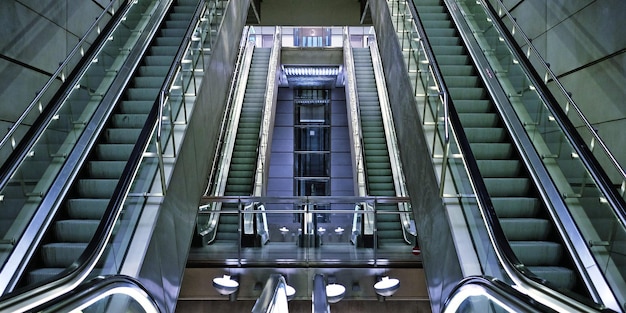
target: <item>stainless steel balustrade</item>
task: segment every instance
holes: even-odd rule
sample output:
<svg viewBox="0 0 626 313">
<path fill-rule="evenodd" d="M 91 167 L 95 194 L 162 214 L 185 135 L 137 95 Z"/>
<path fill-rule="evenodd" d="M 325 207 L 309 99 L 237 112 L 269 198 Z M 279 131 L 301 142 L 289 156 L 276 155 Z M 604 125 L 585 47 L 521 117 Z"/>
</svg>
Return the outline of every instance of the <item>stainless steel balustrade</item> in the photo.
<svg viewBox="0 0 626 313">
<path fill-rule="evenodd" d="M 408 193 L 406 189 L 405 177 L 400 159 L 394 123 L 387 93 L 386 84 L 379 52 L 376 44 L 376 40 L 369 42 L 376 82 L 384 125 L 385 125 L 385 133 L 390 159 L 390 163 L 393 174 L 393 179 L 397 196 L 402 197 L 409 197 Z M 399 210 L 408 213 L 400 215 L 401 224 L 404 241 L 410 244 L 416 243 L 417 234 L 414 228 L 411 206 L 407 202 L 399 206 Z"/>
<path fill-rule="evenodd" d="M 262 292 L 252 309 L 251 312 L 256 313 L 269 313 L 288 312 L 287 284 L 285 278 L 279 274 L 272 274 L 268 279 Z"/>
<path fill-rule="evenodd" d="M 268 244 L 273 245 L 267 253 L 267 247 L 249 247 L 243 248 L 239 245 L 219 245 L 219 259 L 230 265 L 294 264 L 292 263 L 326 266 L 333 264 L 353 265 L 360 266 L 367 265 L 384 266 L 395 260 L 403 261 L 414 260 L 409 244 L 403 250 L 395 246 L 378 247 L 374 245 L 371 249 L 363 249 L 353 246 L 351 225 L 344 225 L 345 229 L 336 229 L 339 224 L 329 223 L 334 228 L 327 227 L 321 232 L 313 226 L 317 214 L 328 214 L 330 210 L 320 209 L 317 207 L 360 203 L 372 207 L 369 211 L 349 209 L 331 209 L 334 215 L 357 219 L 366 223 L 374 223 L 377 215 L 401 215 L 407 213 L 399 210 L 376 210 L 376 205 L 397 206 L 410 202 L 408 197 L 355 197 L 333 196 L 272 197 L 232 196 L 205 196 L 200 203 L 212 208 L 218 203 L 238 204 L 234 208 L 220 210 L 220 214 L 235 216 L 240 220 L 247 214 L 252 214 L 242 206 L 246 203 L 262 203 L 264 208 L 261 212 L 255 212 L 256 215 L 265 214 L 270 227 L 267 231 L 272 235 Z M 300 215 L 300 222 L 290 223 L 281 238 L 279 227 L 285 225 L 271 224 L 274 219 L 282 221 L 293 218 Z M 309 245 L 299 246 L 298 241 L 301 237 L 307 240 L 318 240 L 320 246 Z M 237 236 L 239 243 L 244 235 L 244 224 L 242 224 Z M 198 211 L 199 216 L 210 215 L 212 211 Z M 369 214 L 369 220 L 362 217 Z M 293 245 L 293 249 L 285 248 Z M 374 224 L 369 228 L 374 230 Z"/>
</svg>

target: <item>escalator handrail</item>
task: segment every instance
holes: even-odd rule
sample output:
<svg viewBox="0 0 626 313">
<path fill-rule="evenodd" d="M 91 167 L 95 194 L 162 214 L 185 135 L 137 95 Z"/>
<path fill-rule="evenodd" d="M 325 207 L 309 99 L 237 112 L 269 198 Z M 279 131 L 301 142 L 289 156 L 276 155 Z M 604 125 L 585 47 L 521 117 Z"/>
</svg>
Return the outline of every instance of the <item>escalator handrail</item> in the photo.
<svg viewBox="0 0 626 313">
<path fill-rule="evenodd" d="M 393 175 L 393 179 L 396 195 L 401 197 L 405 197 L 409 194 L 406 188 L 405 177 L 399 155 L 397 139 L 389 102 L 385 79 L 379 51 L 376 43 L 377 41 L 376 34 L 373 33 L 374 41 L 369 43 L 370 53 L 371 51 L 372 64 L 379 98 L 381 113 L 385 130 L 386 145 L 390 160 L 390 164 Z M 408 203 L 398 203 L 397 207 L 400 212 L 407 212 L 403 214 L 399 214 L 402 230 L 403 239 L 407 244 L 412 244 L 417 234 L 414 230 L 411 230 L 411 219 L 408 213 L 412 212 Z"/>
<path fill-rule="evenodd" d="M 585 165 L 616 214 L 623 227 L 626 227 L 626 200 L 620 195 L 603 168 L 591 151 L 576 128 L 558 103 L 552 92 L 538 74 L 534 67 L 518 45 L 510 32 L 491 4 L 485 0 L 481 0 L 482 5 L 490 16 L 499 33 L 504 36 L 505 42 L 518 60 L 520 65 L 531 80 L 543 102 L 548 108 L 570 142 L 572 147 Z M 622 181 L 626 183 L 626 172 L 621 166 L 613 154 L 567 91 L 545 60 L 540 54 L 518 23 L 501 1 L 496 0 L 500 2 L 505 14 L 513 24 L 516 30 L 524 40 L 526 45 L 531 48 L 535 56 L 557 86 L 570 105 L 574 109 L 585 126 L 593 136 L 595 141 L 600 145 L 613 165 L 622 177 Z"/>
<path fill-rule="evenodd" d="M 275 30 L 268 67 L 268 72 L 266 80 L 266 88 L 264 94 L 264 104 L 261 110 L 261 124 L 259 130 L 259 134 L 257 142 L 257 152 L 255 173 L 253 179 L 253 183 L 252 196 L 263 196 L 263 183 L 265 183 L 264 176 L 270 171 L 265 168 L 267 159 L 266 155 L 270 144 L 269 142 L 270 122 L 272 111 L 271 109 L 274 105 L 276 83 L 276 74 L 278 69 L 282 46 L 281 33 L 281 27 L 276 26 Z"/>
<path fill-rule="evenodd" d="M 233 148 L 235 144 L 239 116 L 243 103 L 250 68 L 255 45 L 250 39 L 251 33 L 249 27 L 242 37 L 240 44 L 240 48 L 236 63 L 237 71 L 231 78 L 231 84 L 227 106 L 224 114 L 222 127 L 218 144 L 219 153 L 215 152 L 214 163 L 215 174 L 212 172 L 204 196 L 223 196 L 226 186 Z M 222 202 L 213 202 L 199 206 L 199 211 L 203 211 L 203 208 L 208 208 L 212 212 L 207 222 L 209 227 L 201 232 L 203 236 L 208 235 L 207 243 L 213 242 L 216 238 L 222 204 Z M 225 145 L 230 146 L 225 149 Z"/>
<path fill-rule="evenodd" d="M 519 261 L 507 240 L 496 213 L 484 181 L 481 175 L 475 158 L 455 107 L 452 99 L 449 99 L 449 122 L 459 148 L 465 168 L 468 174 L 469 181 L 475 193 L 479 209 L 486 225 L 489 237 L 501 265 L 509 276 L 518 286 L 522 286 L 526 290 L 530 290 L 547 298 L 558 306 L 569 311 L 598 311 L 602 309 L 600 306 L 594 307 L 582 302 L 576 301 L 558 292 L 550 287 L 544 288 L 540 286 L 546 286 L 550 283 L 528 270 L 524 264 Z M 431 46 L 413 0 L 406 0 L 423 42 L 428 55 L 434 56 Z M 443 78 L 438 63 L 434 57 L 430 60 L 434 71 L 438 72 L 437 77 Z M 457 24 L 452 18 L 451 23 Z M 441 83 L 446 85 L 442 78 Z"/>
<path fill-rule="evenodd" d="M 108 297 L 122 295 L 126 297 L 131 298 L 140 305 L 144 312 L 152 312 L 157 313 L 161 311 L 155 300 L 144 286 L 137 280 L 131 277 L 124 275 L 112 275 L 107 277 L 100 276 L 81 284 L 75 289 L 52 301 L 46 303 L 34 309 L 37 312 L 74 312 L 80 310 L 85 309 L 99 301 L 104 300 Z"/>
<path fill-rule="evenodd" d="M 349 36 L 349 27 L 344 27 L 343 45 L 345 70 L 346 74 L 346 83 L 347 101 L 349 101 L 350 115 L 352 120 L 349 122 L 352 127 L 351 140 L 353 147 L 352 151 L 355 151 L 355 165 L 357 181 L 358 197 L 364 197 L 368 195 L 367 184 L 367 173 L 364 162 L 364 149 L 360 118 L 360 109 L 359 100 L 357 94 L 357 87 L 355 73 L 354 58 Z M 355 211 L 353 219 L 353 230 L 357 228 L 361 229 L 361 236 L 366 235 L 370 235 L 374 233 L 374 223 L 372 222 L 375 218 L 369 211 L 367 205 L 363 204 L 363 212 L 361 215 L 361 226 L 354 225 L 358 220 L 358 212 Z"/>
<path fill-rule="evenodd" d="M 120 23 L 125 11 L 133 5 L 129 0 L 124 0 L 126 3 L 123 9 L 118 10 L 117 15 L 110 11 L 114 12 L 113 5 L 117 3 L 113 0 L 104 8 L 102 12 L 95 20 L 86 31 L 82 38 L 80 39 L 67 56 L 59 65 L 57 69 L 50 77 L 41 89 L 37 92 L 35 97 L 9 129 L 0 142 L 0 151 L 4 147 L 30 113 L 37 105 L 41 98 L 58 78 L 73 57 L 80 51 L 82 46 L 86 41 L 88 37 L 100 22 L 108 13 L 112 15 L 112 21 L 106 24 L 109 25 L 116 25 Z M 108 32 L 101 32 L 95 41 L 100 47 L 104 41 L 103 38 L 109 38 Z M 71 82 L 67 81 L 66 86 L 74 86 L 77 79 L 75 79 Z M 87 60 L 86 56 L 80 59 Z M 110 31 L 116 27 L 110 27 Z M 123 3 L 120 7 L 124 5 Z"/>
<path fill-rule="evenodd" d="M 205 196 L 209 196 L 211 191 L 213 179 L 218 171 L 219 157 L 223 148 L 223 145 L 227 131 L 229 114 L 232 104 L 235 94 L 236 86 L 239 80 L 242 60 L 245 50 L 246 44 L 249 40 L 250 26 L 244 26 L 244 31 L 240 41 L 240 43 L 234 69 L 230 83 L 229 92 L 225 104 L 226 104 L 225 113 L 220 123 L 220 131 L 218 137 L 218 143 L 217 141 L 215 156 L 212 162 L 211 171 L 208 177 L 208 184 L 204 194 Z"/>
<path fill-rule="evenodd" d="M 268 279 L 263 289 L 261 294 L 255 303 L 251 311 L 253 313 L 261 313 L 276 312 L 276 310 L 271 310 L 278 303 L 283 306 L 285 306 L 288 300 L 286 292 L 287 290 L 287 284 L 285 278 L 280 274 L 272 274 Z M 285 294 L 282 294 L 278 291 L 282 289 L 285 290 Z"/>
<path fill-rule="evenodd" d="M 48 280 L 22 290 L 12 292 L 1 298 L 0 311 L 4 310 L 14 312 L 20 312 L 29 310 L 60 295 L 77 286 L 87 277 L 103 254 L 109 240 L 113 233 L 117 220 L 123 209 L 126 199 L 139 168 L 144 154 L 148 147 L 159 123 L 159 115 L 161 100 L 157 98 L 152 107 L 141 131 L 120 179 L 114 190 L 113 195 L 106 209 L 93 237 L 79 258 L 52 280 Z M 190 26 L 199 23 L 200 12 L 208 3 L 204 1 L 200 1 L 192 18 L 169 71 L 164 85 L 173 83 L 174 73 L 180 64 L 183 54 L 182 50 L 189 45 L 194 29 Z"/>
<path fill-rule="evenodd" d="M 11 179 L 19 168 L 25 158 L 31 150 L 45 130 L 48 125 L 53 119 L 56 113 L 60 108 L 69 94 L 88 69 L 94 56 L 100 51 L 107 42 L 107 39 L 122 21 L 126 13 L 134 4 L 132 1 L 126 0 L 126 5 L 123 9 L 119 9 L 112 19 L 91 46 L 86 56 L 82 57 L 70 76 L 72 80 L 66 80 L 65 87 L 60 89 L 55 95 L 50 103 L 45 106 L 33 124 L 26 132 L 23 138 L 17 145 L 6 160 L 0 167 L 0 190 L 3 190 L 6 185 Z M 74 55 L 79 48 L 80 42 L 71 52 L 69 56 L 39 92 L 35 98 L 11 127 L 0 143 L 0 151 L 4 147 L 14 133 L 31 111 L 35 108 L 41 97 L 45 93 L 68 62 L 70 57 Z M 109 11 L 104 10 L 102 14 Z M 109 6 L 115 3 L 111 2 Z M 87 36 L 81 39 L 85 40 Z"/>
<path fill-rule="evenodd" d="M 463 279 L 453 288 L 446 300 L 441 312 L 457 312 L 461 304 L 470 297 L 481 296 L 481 300 L 488 299 L 496 299 L 499 304 L 509 309 L 513 309 L 517 312 L 557 312 L 552 309 L 536 301 L 527 295 L 522 293 L 505 283 L 495 278 L 484 276 L 471 276 Z M 479 305 L 484 302 L 478 302 Z"/>
</svg>

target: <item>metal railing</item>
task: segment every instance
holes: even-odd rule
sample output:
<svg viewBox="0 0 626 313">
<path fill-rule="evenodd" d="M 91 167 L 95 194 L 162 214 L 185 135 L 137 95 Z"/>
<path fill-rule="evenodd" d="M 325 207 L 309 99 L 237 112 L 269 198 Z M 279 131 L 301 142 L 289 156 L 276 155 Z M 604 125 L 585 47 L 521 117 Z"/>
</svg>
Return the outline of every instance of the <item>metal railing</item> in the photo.
<svg viewBox="0 0 626 313">
<path fill-rule="evenodd" d="M 269 313 L 288 312 L 287 284 L 285 278 L 279 274 L 272 274 L 268 279 L 260 295 L 252 309 L 251 312 L 256 313 Z"/>
</svg>

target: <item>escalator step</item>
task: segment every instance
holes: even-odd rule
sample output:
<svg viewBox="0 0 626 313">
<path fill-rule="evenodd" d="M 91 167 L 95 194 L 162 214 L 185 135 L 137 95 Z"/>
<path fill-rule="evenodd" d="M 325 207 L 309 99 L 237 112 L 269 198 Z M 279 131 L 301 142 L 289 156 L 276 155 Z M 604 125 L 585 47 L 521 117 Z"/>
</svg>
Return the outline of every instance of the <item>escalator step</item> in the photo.
<svg viewBox="0 0 626 313">
<path fill-rule="evenodd" d="M 133 83 L 133 87 L 138 88 L 160 88 L 164 81 L 164 77 L 156 76 L 140 76 L 133 78 L 132 83 Z M 167 48 L 165 47 L 159 47 L 162 48 Z"/>
<path fill-rule="evenodd" d="M 117 128 L 138 128 L 138 129 L 142 128 L 146 122 L 146 114 L 116 114 L 112 116 L 111 126 Z"/>
<path fill-rule="evenodd" d="M 497 215 L 499 218 L 520 217 L 531 217 L 536 216 L 539 212 L 540 205 L 538 198 L 518 197 L 510 197 L 502 198 L 492 197 L 492 202 Z"/>
<path fill-rule="evenodd" d="M 135 144 L 141 132 L 141 128 L 110 128 L 106 130 L 104 139 L 107 143 L 112 144 Z"/>
<path fill-rule="evenodd" d="M 497 127 L 499 124 L 499 117 L 494 113 L 459 113 L 459 117 L 464 127 Z"/>
<path fill-rule="evenodd" d="M 515 254 L 521 262 L 527 266 L 539 266 L 557 264 L 560 262 L 563 253 L 563 249 L 561 245 L 555 242 L 535 241 L 511 241 L 510 245 Z"/>
<path fill-rule="evenodd" d="M 576 274 L 570 269 L 564 267 L 552 266 L 544 266 L 540 267 L 536 266 L 528 266 L 527 268 L 533 273 L 538 276 L 548 281 L 557 288 L 567 289 L 571 290 L 575 286 L 577 281 Z"/>
<path fill-rule="evenodd" d="M 162 79 L 166 76 L 169 71 L 170 67 L 169 65 L 167 66 L 140 66 L 138 70 L 137 75 L 143 77 L 158 77 Z"/>
<path fill-rule="evenodd" d="M 71 265 L 74 261 L 78 259 L 87 246 L 87 243 L 77 243 L 58 242 L 54 243 L 45 244 L 42 248 L 42 258 L 45 265 L 46 263 L 46 267 L 61 267 L 65 268 Z"/>
<path fill-rule="evenodd" d="M 77 190 L 80 197 L 89 198 L 103 199 L 107 199 L 111 197 L 118 182 L 118 179 L 80 179 L 78 182 Z"/>
<path fill-rule="evenodd" d="M 26 278 L 28 284 L 32 284 L 49 279 L 57 275 L 66 269 L 65 268 L 65 267 L 61 268 L 42 268 L 36 269 L 32 271 L 29 271 Z"/>
<path fill-rule="evenodd" d="M 507 142 L 508 143 L 471 143 L 471 148 L 475 158 L 479 160 L 507 160 L 515 157 L 515 152 L 512 144 Z"/>
<path fill-rule="evenodd" d="M 119 179 L 122 174 L 127 162 L 125 161 L 90 161 L 88 164 L 88 172 L 90 177 L 95 178 L 115 178 Z"/>
<path fill-rule="evenodd" d="M 98 199 L 81 198 L 77 199 L 70 199 L 67 203 L 67 211 L 69 218 L 80 219 L 101 219 L 109 203 L 109 199 Z"/>
<path fill-rule="evenodd" d="M 493 159 L 489 160 L 477 160 L 478 167 L 482 176 L 492 178 L 497 177 L 501 178 L 510 177 L 516 177 L 522 173 L 523 173 L 522 168 L 523 169 L 521 162 L 518 160 L 496 160 Z"/>
<path fill-rule="evenodd" d="M 505 130 L 501 128 L 486 129 L 484 128 L 465 128 L 464 126 L 465 132 L 467 137 L 470 142 L 493 143 L 501 142 L 506 140 L 507 138 Z"/>
<path fill-rule="evenodd" d="M 99 144 L 96 148 L 96 158 L 103 160 L 110 160 L 127 161 L 130 154 L 134 148 L 134 144 Z"/>
<path fill-rule="evenodd" d="M 138 88 L 134 87 L 132 88 L 128 88 L 126 91 L 126 95 L 128 100 L 140 100 L 151 101 L 154 103 L 159 93 L 159 89 L 158 87 L 146 88 Z"/>
<path fill-rule="evenodd" d="M 55 222 L 54 233 L 57 240 L 62 242 L 79 243 L 88 243 L 94 235 L 97 228 L 101 220 L 62 220 Z"/>
<path fill-rule="evenodd" d="M 551 233 L 551 225 L 548 220 L 535 218 L 500 218 L 500 223 L 508 240 L 513 241 L 521 240 L 522 241 L 530 241 L 545 240 Z"/>
</svg>

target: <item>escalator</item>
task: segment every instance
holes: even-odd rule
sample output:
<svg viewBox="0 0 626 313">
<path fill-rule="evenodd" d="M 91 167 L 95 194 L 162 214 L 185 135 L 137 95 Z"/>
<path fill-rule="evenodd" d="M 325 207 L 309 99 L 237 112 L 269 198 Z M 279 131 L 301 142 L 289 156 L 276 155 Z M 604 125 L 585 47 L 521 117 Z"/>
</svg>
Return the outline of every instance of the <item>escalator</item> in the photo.
<svg viewBox="0 0 626 313">
<path fill-rule="evenodd" d="M 360 122 L 363 141 L 365 168 L 367 179 L 367 191 L 369 196 L 383 196 L 396 197 L 396 192 L 387 143 L 373 66 L 371 53 L 369 48 L 352 48 L 355 68 L 355 76 L 360 116 Z M 379 247 L 392 244 L 406 244 L 403 235 L 403 228 L 398 214 L 376 214 L 377 243 Z M 375 206 L 377 211 L 390 211 L 397 212 L 398 205 L 380 204 Z"/>
<path fill-rule="evenodd" d="M 153 106 L 170 68 L 197 7 L 198 2 L 194 0 L 179 0 L 172 4 L 152 42 L 118 102 L 112 114 L 100 134 L 94 147 L 90 152 L 70 190 L 64 199 L 54 221 L 45 235 L 40 248 L 31 259 L 19 285 L 32 284 L 54 276 L 69 267 L 82 253 L 94 234 L 96 229 L 111 198 L 141 131 Z"/>
<path fill-rule="evenodd" d="M 434 0 L 414 1 L 417 11 L 422 22 L 464 130 L 502 227 L 512 249 L 520 262 L 536 275 L 548 281 L 556 287 L 570 290 L 583 294 L 585 289 L 553 223 L 544 204 L 507 131 L 500 116 L 467 52 L 446 8 L 441 1 Z"/>
<path fill-rule="evenodd" d="M 252 57 L 240 116 L 227 178 L 224 196 L 252 196 L 257 162 L 259 137 L 264 108 L 267 78 L 271 53 L 271 48 L 255 48 Z M 227 214 L 220 214 L 215 242 L 237 242 L 239 235 L 239 214 Z M 231 203 L 224 203 L 222 211 L 237 211 L 237 204 Z"/>
</svg>

